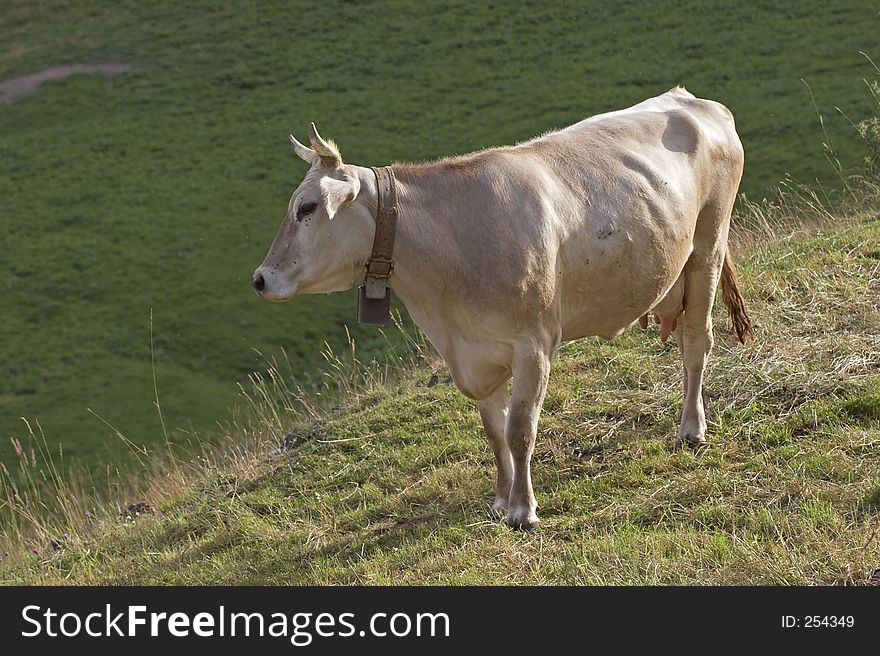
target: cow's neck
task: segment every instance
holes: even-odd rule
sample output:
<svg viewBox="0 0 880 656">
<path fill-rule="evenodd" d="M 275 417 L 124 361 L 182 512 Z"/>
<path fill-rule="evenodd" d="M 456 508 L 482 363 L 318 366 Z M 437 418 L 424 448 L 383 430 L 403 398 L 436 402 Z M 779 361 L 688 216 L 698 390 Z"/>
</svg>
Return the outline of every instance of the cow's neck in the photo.
<svg viewBox="0 0 880 656">
<path fill-rule="evenodd" d="M 442 290 L 444 268 L 458 265 L 446 228 L 454 217 L 448 217 L 449 198 L 444 199 L 443 187 L 431 174 L 409 175 L 397 175 L 398 214 L 393 251 L 394 271 L 388 283 L 394 293 L 403 303 L 420 328 L 431 336 L 430 324 L 437 319 L 443 305 Z M 361 176 L 361 193 L 374 217 L 377 209 L 377 190 L 375 177 L 371 169 L 363 169 Z M 373 244 L 368 244 L 365 251 L 368 255 Z"/>
</svg>

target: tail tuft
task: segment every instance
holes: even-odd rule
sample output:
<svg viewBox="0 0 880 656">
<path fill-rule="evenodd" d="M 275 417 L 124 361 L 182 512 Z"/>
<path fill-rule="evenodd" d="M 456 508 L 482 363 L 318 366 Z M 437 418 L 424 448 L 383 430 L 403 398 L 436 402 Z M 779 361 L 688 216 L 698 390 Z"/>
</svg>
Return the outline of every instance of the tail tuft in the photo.
<svg viewBox="0 0 880 656">
<path fill-rule="evenodd" d="M 723 299 L 730 314 L 734 329 L 740 342 L 744 344 L 747 338 L 753 338 L 752 325 L 746 309 L 745 302 L 740 291 L 735 265 L 728 250 L 725 254 L 721 275 L 721 283 Z"/>
</svg>

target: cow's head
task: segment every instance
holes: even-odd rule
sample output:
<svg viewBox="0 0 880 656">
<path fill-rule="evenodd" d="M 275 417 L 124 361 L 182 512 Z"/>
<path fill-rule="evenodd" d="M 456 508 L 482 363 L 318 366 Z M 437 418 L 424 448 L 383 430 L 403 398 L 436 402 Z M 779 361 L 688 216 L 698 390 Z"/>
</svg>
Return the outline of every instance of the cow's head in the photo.
<svg viewBox="0 0 880 656">
<path fill-rule="evenodd" d="M 364 263 L 369 253 L 376 222 L 366 201 L 358 201 L 365 172 L 371 173 L 368 169 L 344 164 L 335 143 L 322 139 L 313 122 L 309 124 L 311 147 L 307 147 L 290 135 L 289 140 L 294 152 L 310 165 L 310 170 L 290 198 L 287 213 L 265 259 L 253 274 L 253 287 L 262 298 L 274 301 L 286 301 L 296 294 L 342 291 L 353 287 L 363 274 Z"/>
</svg>

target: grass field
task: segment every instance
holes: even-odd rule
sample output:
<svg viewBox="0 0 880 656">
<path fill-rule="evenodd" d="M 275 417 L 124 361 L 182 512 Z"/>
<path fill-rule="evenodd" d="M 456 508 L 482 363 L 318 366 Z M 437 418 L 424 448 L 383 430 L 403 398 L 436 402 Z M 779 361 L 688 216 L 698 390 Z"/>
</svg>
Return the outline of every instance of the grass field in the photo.
<svg viewBox="0 0 880 656">
<path fill-rule="evenodd" d="M 94 471 L 134 462 L 127 448 L 99 416 L 140 446 L 164 442 L 154 402 L 150 341 L 151 308 L 159 394 L 172 441 L 183 437 L 176 427 L 211 435 L 216 422 L 229 421 L 240 383 L 257 367 L 284 348 L 298 377 L 320 371 L 323 341 L 339 349 L 353 317 L 352 295 L 300 299 L 284 308 L 260 303 L 249 290 L 249 276 L 267 248 L 304 165 L 289 154 L 284 139 L 289 130 L 302 135 L 309 119 L 340 143 L 347 160 L 365 164 L 429 158 L 513 141 L 651 96 L 682 82 L 695 93 L 723 101 L 735 112 L 748 157 L 743 190 L 757 198 L 788 172 L 805 181 L 831 172 L 823 158 L 819 125 L 801 77 L 808 81 L 845 165 L 860 157 L 857 136 L 833 108 L 837 104 L 855 121 L 870 109 L 861 81 L 869 69 L 858 52 L 875 45 L 879 13 L 865 2 L 801 2 L 783 7 L 756 3 L 684 2 L 662 7 L 643 1 L 588 6 L 580 3 L 362 2 L 283 3 L 67 2 L 8 0 L 0 10 L 0 80 L 62 63 L 121 61 L 133 70 L 117 77 L 79 76 L 46 84 L 33 95 L 0 107 L 0 190 L 3 236 L 0 258 L 0 462 L 15 459 L 7 437 L 26 435 L 21 417 L 39 421 L 53 450 L 63 443 L 64 461 L 90 465 Z M 350 328 L 365 358 L 386 343 L 374 330 Z"/>
<path fill-rule="evenodd" d="M 739 233 L 739 269 L 757 331 L 754 344 L 737 345 L 721 307 L 716 317 L 717 344 L 706 377 L 711 447 L 699 453 L 672 450 L 680 403 L 680 360 L 675 347 L 661 345 L 654 326 L 647 335 L 635 328 L 613 342 L 583 340 L 565 345 L 557 358 L 539 429 L 533 473 L 543 522 L 535 536 L 511 530 L 488 515 L 494 486 L 494 464 L 474 406 L 448 383 L 446 373 L 432 360 L 364 379 L 340 362 L 337 374 L 344 391 L 336 407 L 321 413 L 285 387 L 285 377 L 264 376 L 251 391 L 251 412 L 228 438 L 227 451 L 198 459 L 186 483 L 179 483 L 180 469 L 169 468 L 134 500 L 149 504 L 86 518 L 81 506 L 68 516 L 76 526 L 49 528 L 33 543 L 35 553 L 13 559 L 0 576 L 6 583 L 113 584 L 867 584 L 880 578 L 880 310 L 880 219 L 877 194 L 868 208 L 831 217 L 816 215 L 804 227 L 779 226 L 771 234 Z M 785 217 L 789 209 L 776 207 L 774 216 Z"/>
</svg>

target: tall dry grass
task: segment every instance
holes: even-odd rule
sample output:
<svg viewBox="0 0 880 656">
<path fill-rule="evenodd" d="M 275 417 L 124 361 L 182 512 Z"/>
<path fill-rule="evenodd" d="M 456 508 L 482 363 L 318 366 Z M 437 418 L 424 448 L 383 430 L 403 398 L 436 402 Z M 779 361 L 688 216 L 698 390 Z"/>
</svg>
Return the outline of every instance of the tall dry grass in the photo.
<svg viewBox="0 0 880 656">
<path fill-rule="evenodd" d="M 12 440 L 18 462 L 10 468 L 0 462 L 0 560 L 14 560 L 22 554 L 63 548 L 98 531 L 108 522 L 128 522 L 181 497 L 185 491 L 215 476 L 239 476 L 246 479 L 251 470 L 257 470 L 269 455 L 285 449 L 306 429 L 345 409 L 358 406 L 375 389 L 437 359 L 427 345 L 399 314 L 394 314 L 383 359 L 361 360 L 354 339 L 349 336 L 346 353 L 334 353 L 326 342 L 322 354 L 327 365 L 315 381 L 294 371 L 285 352 L 269 357 L 263 355 L 264 367 L 250 375 L 248 385 L 240 385 L 240 400 L 231 420 L 209 435 L 183 433 L 173 440 L 165 433 L 165 442 L 155 449 L 132 443 L 120 430 L 104 422 L 130 449 L 138 466 L 127 469 L 98 472 L 85 468 L 65 465 L 62 445 L 53 450 L 39 423 L 25 421 L 26 438 Z M 161 372 L 155 372 L 155 405 L 161 418 Z"/>
</svg>

